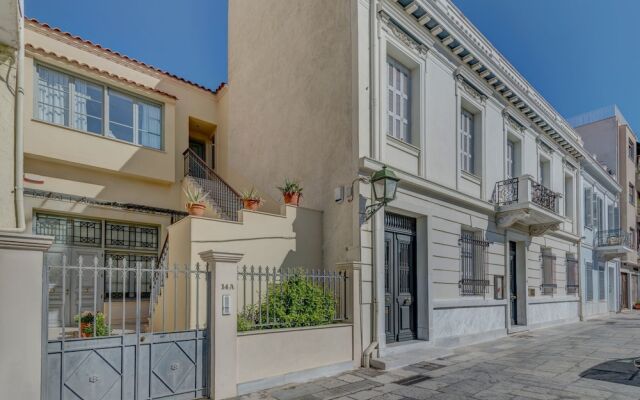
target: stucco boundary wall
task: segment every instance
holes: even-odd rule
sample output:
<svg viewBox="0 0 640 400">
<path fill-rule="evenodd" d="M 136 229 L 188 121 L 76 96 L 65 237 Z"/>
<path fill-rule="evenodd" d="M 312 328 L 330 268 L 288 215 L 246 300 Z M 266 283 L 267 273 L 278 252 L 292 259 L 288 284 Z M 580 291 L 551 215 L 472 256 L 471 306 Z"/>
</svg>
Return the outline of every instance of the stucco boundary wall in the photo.
<svg viewBox="0 0 640 400">
<path fill-rule="evenodd" d="M 200 259 L 208 264 L 211 274 L 211 281 L 209 318 L 211 322 L 210 365 L 210 398 L 223 399 L 266 388 L 289 383 L 299 383 L 357 368 L 361 361 L 360 294 L 360 265 L 356 263 L 340 263 L 335 267 L 346 273 L 347 279 L 346 308 L 346 319 L 338 323 L 309 327 L 252 331 L 238 333 L 237 328 L 238 302 L 238 285 L 235 285 L 238 268 L 243 262 L 244 254 L 211 250 L 199 252 Z"/>
</svg>

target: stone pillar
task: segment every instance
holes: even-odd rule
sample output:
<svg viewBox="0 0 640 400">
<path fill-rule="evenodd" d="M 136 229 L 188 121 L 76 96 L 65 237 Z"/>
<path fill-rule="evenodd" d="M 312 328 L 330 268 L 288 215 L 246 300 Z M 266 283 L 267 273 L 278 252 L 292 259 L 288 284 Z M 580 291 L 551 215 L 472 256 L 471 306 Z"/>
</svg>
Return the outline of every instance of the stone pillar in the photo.
<svg viewBox="0 0 640 400">
<path fill-rule="evenodd" d="M 237 266 L 244 254 L 220 252 L 209 250 L 198 254 L 207 263 L 211 274 L 211 307 L 210 314 L 211 328 L 210 347 L 211 351 L 210 358 L 211 373 L 210 378 L 210 398 L 215 399 L 223 399 L 237 396 Z"/>
<path fill-rule="evenodd" d="M 0 232 L 0 322 L 0 348 L 2 352 L 0 359 L 0 399 L 41 399 L 41 377 L 43 370 L 42 366 L 46 328 L 43 324 L 43 254 L 52 244 L 53 238 L 41 236 Z"/>
<path fill-rule="evenodd" d="M 336 264 L 337 271 L 344 271 L 347 277 L 346 300 L 347 322 L 352 323 L 352 345 L 353 347 L 352 352 L 354 369 L 360 367 L 362 363 L 362 341 L 361 312 L 361 305 L 362 301 L 361 292 L 361 266 L 359 262 L 345 262 Z"/>
</svg>

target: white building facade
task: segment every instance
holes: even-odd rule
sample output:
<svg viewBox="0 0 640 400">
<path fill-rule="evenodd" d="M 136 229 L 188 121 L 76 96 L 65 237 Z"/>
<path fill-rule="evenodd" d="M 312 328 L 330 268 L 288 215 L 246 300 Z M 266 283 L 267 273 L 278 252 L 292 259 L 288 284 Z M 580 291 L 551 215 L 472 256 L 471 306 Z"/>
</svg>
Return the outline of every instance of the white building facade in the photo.
<svg viewBox="0 0 640 400">
<path fill-rule="evenodd" d="M 582 196 L 580 226 L 581 237 L 580 254 L 581 282 L 581 301 L 582 311 L 581 316 L 585 319 L 597 316 L 601 316 L 620 310 L 619 288 L 620 258 L 633 248 L 633 240 L 628 232 L 620 227 L 619 196 L 621 189 L 613 177 L 592 159 L 591 162 L 583 162 L 580 179 L 580 192 Z"/>
<path fill-rule="evenodd" d="M 580 244 L 578 194 L 581 161 L 585 156 L 580 137 L 449 1 L 400 1 L 358 2 L 359 26 L 370 27 L 359 31 L 359 48 L 374 49 L 359 59 L 360 99 L 373 105 L 370 122 L 361 124 L 359 137 L 360 173 L 365 176 L 384 165 L 392 167 L 402 180 L 397 199 L 361 227 L 362 261 L 371 259 L 371 299 L 363 299 L 362 310 L 371 309 L 371 337 L 367 337 L 367 323 L 363 323 L 363 344 L 377 342 L 381 356 L 398 351 L 404 342 L 414 343 L 407 350 L 418 347 L 450 346 L 490 339 L 515 332 L 579 320 L 580 313 L 578 260 Z M 360 195 L 369 197 L 369 187 L 361 186 Z"/>
</svg>

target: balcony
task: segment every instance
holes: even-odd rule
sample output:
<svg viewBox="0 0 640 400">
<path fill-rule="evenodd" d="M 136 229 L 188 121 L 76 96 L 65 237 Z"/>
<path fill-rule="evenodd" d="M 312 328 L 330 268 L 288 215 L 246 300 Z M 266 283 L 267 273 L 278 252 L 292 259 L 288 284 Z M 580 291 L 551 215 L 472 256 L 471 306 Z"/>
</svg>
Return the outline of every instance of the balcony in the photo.
<svg viewBox="0 0 640 400">
<path fill-rule="evenodd" d="M 599 254 L 606 259 L 611 259 L 623 256 L 633 250 L 632 237 L 630 233 L 620 229 L 613 229 L 607 230 L 598 231 L 596 235 L 595 242 L 596 249 Z"/>
<path fill-rule="evenodd" d="M 527 228 L 531 236 L 540 236 L 550 230 L 557 230 L 564 219 L 558 212 L 558 202 L 561 195 L 537 182 L 529 174 L 497 182 L 494 191 L 493 201 L 496 206 L 496 217 L 498 228 L 508 228 L 518 223 Z"/>
</svg>

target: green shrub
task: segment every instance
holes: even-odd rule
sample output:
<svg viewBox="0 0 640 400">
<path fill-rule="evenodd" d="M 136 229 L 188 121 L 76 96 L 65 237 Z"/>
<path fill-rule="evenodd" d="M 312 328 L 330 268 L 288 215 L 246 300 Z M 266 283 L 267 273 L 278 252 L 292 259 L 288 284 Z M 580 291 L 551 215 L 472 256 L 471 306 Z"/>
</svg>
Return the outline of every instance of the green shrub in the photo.
<svg viewBox="0 0 640 400">
<path fill-rule="evenodd" d="M 306 279 L 302 272 L 298 271 L 281 283 L 269 285 L 267 300 L 259 306 L 255 305 L 245 306 L 238 316 L 238 331 L 256 329 L 255 324 L 274 322 L 273 326 L 265 326 L 265 328 L 284 328 L 313 326 L 331 323 L 335 308 L 335 302 L 331 295 L 323 292 L 323 288 Z M 270 318 L 267 322 L 267 313 Z"/>
</svg>

